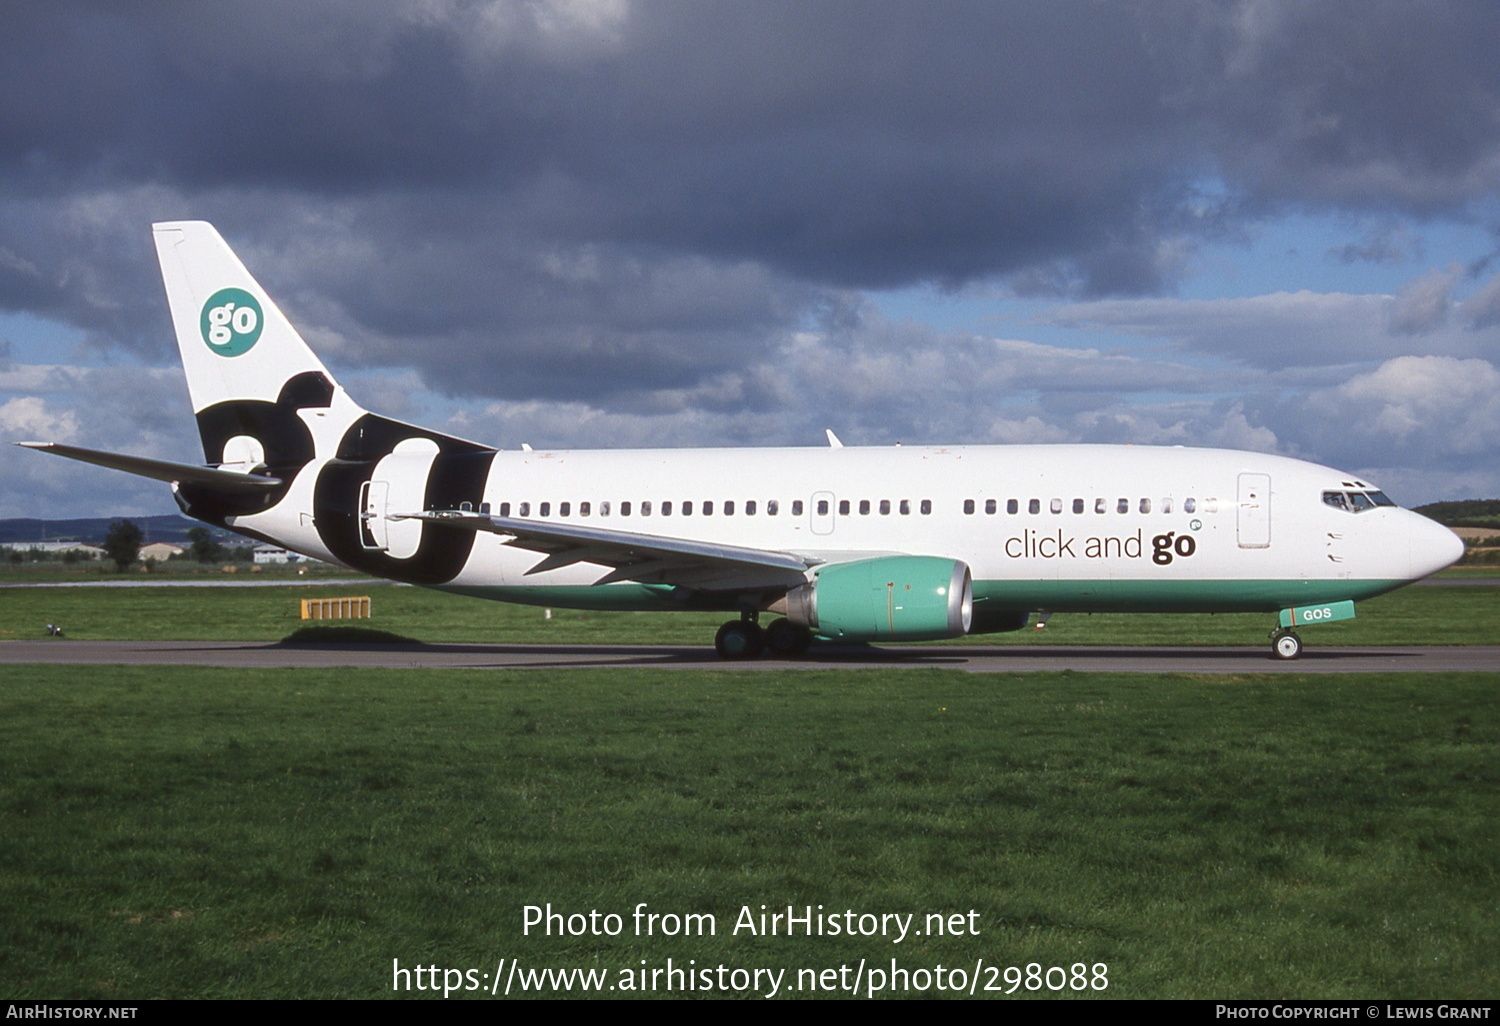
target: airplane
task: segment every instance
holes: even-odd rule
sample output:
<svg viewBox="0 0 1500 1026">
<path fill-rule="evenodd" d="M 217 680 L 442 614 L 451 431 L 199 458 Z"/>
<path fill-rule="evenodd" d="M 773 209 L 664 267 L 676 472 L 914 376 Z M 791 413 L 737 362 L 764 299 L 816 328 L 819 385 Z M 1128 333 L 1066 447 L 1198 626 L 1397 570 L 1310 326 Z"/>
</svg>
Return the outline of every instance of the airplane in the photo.
<svg viewBox="0 0 1500 1026">
<path fill-rule="evenodd" d="M 190 517 L 316 558 L 389 579 L 479 598 L 563 608 L 721 611 L 732 615 L 713 640 L 724 659 L 799 656 L 815 641 L 906 642 L 1015 631 L 1057 612 L 1261 612 L 1278 616 L 1270 637 L 1273 657 L 1294 660 L 1303 650 L 1298 628 L 1351 618 L 1355 603 L 1433 574 L 1459 559 L 1463 542 L 1447 528 L 1397 505 L 1374 485 L 1337 469 L 1263 453 L 1180 447 L 1056 445 L 844 447 L 830 429 L 827 447 L 566 451 L 496 448 L 369 413 L 348 396 L 210 223 L 183 221 L 154 224 L 153 235 L 206 463 L 184 464 L 45 442 L 17 444 L 170 483 L 177 504 Z"/>
</svg>

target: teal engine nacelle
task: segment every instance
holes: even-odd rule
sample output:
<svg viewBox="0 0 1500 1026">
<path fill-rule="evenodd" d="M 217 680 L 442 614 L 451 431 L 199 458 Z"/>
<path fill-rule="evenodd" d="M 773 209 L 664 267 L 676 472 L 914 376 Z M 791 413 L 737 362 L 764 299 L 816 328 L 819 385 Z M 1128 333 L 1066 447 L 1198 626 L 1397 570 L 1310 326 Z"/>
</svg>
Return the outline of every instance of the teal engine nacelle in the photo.
<svg viewBox="0 0 1500 1026">
<path fill-rule="evenodd" d="M 815 580 L 786 594 L 786 618 L 824 638 L 856 641 L 901 640 L 912 641 L 959 637 L 969 632 L 973 617 L 972 577 L 967 563 L 947 558 L 919 556 L 891 556 L 830 565 L 818 570 Z"/>
</svg>

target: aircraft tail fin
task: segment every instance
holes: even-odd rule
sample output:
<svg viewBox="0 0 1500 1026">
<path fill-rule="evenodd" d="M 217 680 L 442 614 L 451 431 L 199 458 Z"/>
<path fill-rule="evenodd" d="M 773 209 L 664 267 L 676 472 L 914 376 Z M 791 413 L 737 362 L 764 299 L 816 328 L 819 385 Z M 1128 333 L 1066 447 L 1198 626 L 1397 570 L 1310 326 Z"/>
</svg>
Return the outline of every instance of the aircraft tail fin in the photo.
<svg viewBox="0 0 1500 1026">
<path fill-rule="evenodd" d="M 320 373 L 333 385 L 333 379 L 280 310 L 242 264 L 213 226 L 197 220 L 154 224 L 153 233 L 173 323 L 196 414 L 221 401 L 243 399 L 275 401 L 287 381 L 301 373 Z"/>
<path fill-rule="evenodd" d="M 180 354 L 208 464 L 300 466 L 327 446 L 316 443 L 338 435 L 364 413 L 343 391 L 278 307 L 211 225 L 198 220 L 153 224 L 153 234 Z M 298 410 L 321 408 L 324 432 L 310 432 Z"/>
</svg>

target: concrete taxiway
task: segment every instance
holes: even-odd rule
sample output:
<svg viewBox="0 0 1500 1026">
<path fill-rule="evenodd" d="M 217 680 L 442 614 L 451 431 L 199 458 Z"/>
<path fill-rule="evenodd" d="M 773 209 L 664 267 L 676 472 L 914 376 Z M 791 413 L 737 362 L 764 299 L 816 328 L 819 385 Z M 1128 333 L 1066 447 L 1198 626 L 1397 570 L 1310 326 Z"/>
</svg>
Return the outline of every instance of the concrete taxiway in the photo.
<svg viewBox="0 0 1500 1026">
<path fill-rule="evenodd" d="M 747 662 L 722 662 L 708 646 L 406 644 L 298 644 L 245 642 L 85 641 L 79 640 L 0 641 L 0 664 L 155 665 L 280 668 L 459 668 L 484 669 L 635 668 L 766 671 L 884 668 L 941 668 L 980 673 L 1061 671 L 1214 674 L 1305 673 L 1386 673 L 1495 672 L 1500 669 L 1500 647 L 1308 647 L 1300 659 L 1288 662 L 1273 659 L 1265 646 L 1228 648 L 1048 646 L 818 646 L 808 656 L 794 660 L 763 659 Z"/>
</svg>

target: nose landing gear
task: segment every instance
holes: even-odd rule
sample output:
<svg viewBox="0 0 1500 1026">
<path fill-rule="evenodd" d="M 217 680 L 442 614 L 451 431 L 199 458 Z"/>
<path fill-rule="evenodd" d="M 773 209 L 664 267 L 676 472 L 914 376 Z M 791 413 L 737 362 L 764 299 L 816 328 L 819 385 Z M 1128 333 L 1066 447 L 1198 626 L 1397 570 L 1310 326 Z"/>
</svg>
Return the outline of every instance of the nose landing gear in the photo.
<svg viewBox="0 0 1500 1026">
<path fill-rule="evenodd" d="M 1302 649 L 1302 643 L 1299 636 L 1292 630 L 1288 628 L 1279 628 L 1271 634 L 1272 644 L 1272 653 L 1275 658 L 1281 660 L 1294 660 L 1300 656 Z"/>
<path fill-rule="evenodd" d="M 1284 608 L 1279 613 L 1277 628 L 1270 633 L 1273 657 L 1280 660 L 1293 660 L 1300 657 L 1302 650 L 1302 643 L 1294 627 L 1337 622 L 1352 619 L 1356 616 L 1354 600 L 1340 600 L 1326 603 Z"/>
</svg>

